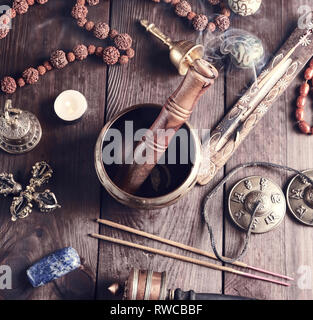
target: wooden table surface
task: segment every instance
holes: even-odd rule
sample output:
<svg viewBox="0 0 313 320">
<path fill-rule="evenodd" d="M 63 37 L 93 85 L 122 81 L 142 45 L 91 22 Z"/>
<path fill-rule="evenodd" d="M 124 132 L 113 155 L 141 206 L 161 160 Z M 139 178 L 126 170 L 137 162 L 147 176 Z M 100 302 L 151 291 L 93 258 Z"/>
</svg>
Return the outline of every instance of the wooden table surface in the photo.
<svg viewBox="0 0 313 320">
<path fill-rule="evenodd" d="M 39 145 L 31 153 L 15 156 L 0 152 L 0 172 L 12 172 L 24 186 L 28 181 L 30 168 L 35 162 L 44 160 L 50 163 L 55 172 L 48 187 L 55 192 L 63 208 L 50 215 L 41 214 L 36 210 L 25 220 L 11 222 L 9 208 L 11 199 L 2 197 L 0 203 L 0 265 L 10 265 L 13 273 L 13 290 L 0 290 L 0 299 L 111 299 L 105 287 L 113 281 L 124 282 L 132 267 L 168 272 L 169 288 L 192 289 L 196 291 L 240 295 L 263 299 L 313 299 L 312 288 L 303 288 L 303 269 L 309 277 L 313 266 L 312 244 L 313 230 L 297 222 L 288 211 L 279 228 L 265 234 L 252 236 L 249 250 L 243 261 L 253 265 L 292 276 L 296 280 L 287 288 L 201 267 L 90 238 L 88 234 L 94 232 L 180 253 L 184 252 L 143 238 L 97 225 L 94 220 L 100 217 L 108 219 L 199 248 L 211 251 L 208 233 L 200 213 L 200 205 L 205 194 L 234 166 L 249 161 L 269 161 L 302 169 L 312 168 L 313 138 L 298 133 L 293 116 L 295 101 L 302 73 L 264 118 L 224 168 L 207 187 L 197 186 L 175 205 L 156 211 L 140 211 L 127 208 L 114 201 L 101 186 L 95 172 L 93 150 L 99 133 L 106 121 L 127 107 L 144 102 L 163 104 L 168 96 L 176 89 L 182 79 L 169 62 L 167 49 L 145 32 L 137 21 L 143 18 L 155 23 L 176 40 L 187 39 L 203 42 L 207 40 L 207 34 L 199 35 L 190 28 L 186 22 L 176 17 L 168 4 L 156 4 L 149 0 L 102 0 L 99 6 L 90 9 L 89 18 L 95 21 L 109 21 L 111 26 L 133 36 L 136 56 L 127 66 L 116 66 L 108 68 L 97 58 L 75 63 L 60 71 L 53 71 L 41 78 L 39 83 L 19 89 L 12 97 L 14 106 L 29 110 L 38 116 L 43 129 L 43 136 Z M 27 15 L 17 17 L 13 22 L 13 28 L 7 38 L 0 41 L 0 77 L 19 74 L 29 66 L 37 66 L 47 59 L 52 51 L 59 48 L 68 51 L 80 43 L 101 45 L 102 42 L 77 26 L 69 14 L 74 1 L 50 0 L 47 5 L 31 7 Z M 264 0 L 261 9 L 255 16 L 247 17 L 232 16 L 232 27 L 247 30 L 262 39 L 268 57 L 272 56 L 297 24 L 299 5 L 309 5 L 311 1 Z M 227 67 L 221 71 L 219 79 L 200 101 L 191 119 L 192 125 L 197 128 L 213 128 L 236 100 L 252 76 L 251 72 Z M 254 169 L 242 172 L 226 185 L 224 192 L 220 192 L 212 202 L 210 215 L 219 249 L 226 255 L 234 255 L 242 243 L 243 235 L 228 218 L 225 202 L 229 189 L 240 178 L 250 175 L 264 175 L 285 188 L 290 176 L 286 173 L 269 170 Z M 42 287 L 33 290 L 25 276 L 26 268 L 45 255 L 65 246 L 73 246 L 83 258 L 87 273 L 76 271 L 65 277 Z M 89 106 L 88 112 L 80 122 L 70 125 L 63 124 L 53 113 L 53 102 L 57 95 L 65 89 L 77 89 L 86 96 Z M 190 0 L 196 12 L 212 13 L 212 8 L 204 1 Z M 7 97 L 0 95 L 0 104 L 2 108 Z M 10 2 L 1 0 L 0 5 Z"/>
</svg>

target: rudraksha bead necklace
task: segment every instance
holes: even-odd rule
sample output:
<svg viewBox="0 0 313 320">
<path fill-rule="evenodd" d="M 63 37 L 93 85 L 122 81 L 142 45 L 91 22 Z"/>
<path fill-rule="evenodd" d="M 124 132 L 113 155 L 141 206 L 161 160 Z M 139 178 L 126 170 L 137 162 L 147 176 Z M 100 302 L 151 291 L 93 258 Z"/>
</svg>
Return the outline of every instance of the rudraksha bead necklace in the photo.
<svg viewBox="0 0 313 320">
<path fill-rule="evenodd" d="M 312 59 L 309 66 L 306 70 L 304 74 L 305 81 L 304 82 L 301 86 L 299 92 L 300 90 L 300 95 L 297 99 L 297 103 L 296 105 L 297 107 L 295 115 L 300 131 L 305 134 L 313 134 L 313 127 L 309 127 L 311 126 L 304 120 L 304 109 L 307 97 L 310 91 L 310 86 L 307 82 L 313 79 L 313 59 Z"/>
<path fill-rule="evenodd" d="M 29 7 L 34 5 L 36 3 L 35 2 L 41 5 L 46 3 L 49 1 L 47 0 L 14 0 L 12 6 L 12 8 L 8 10 L 4 14 L 0 16 L 0 39 L 1 39 L 5 38 L 8 34 L 10 30 L 9 26 L 9 22 L 17 16 L 15 15 L 22 15 L 28 12 Z"/>
<path fill-rule="evenodd" d="M 85 60 L 90 55 L 95 55 L 102 58 L 107 65 L 113 65 L 118 62 L 121 64 L 126 64 L 128 60 L 134 57 L 134 50 L 130 48 L 126 50 L 125 54 L 121 55 L 119 50 L 113 46 L 109 46 L 105 48 L 101 47 L 97 47 L 94 45 L 85 46 L 84 44 L 79 44 L 73 48 L 73 51 L 66 53 L 62 50 L 56 50 L 51 54 L 50 61 L 46 61 L 41 65 L 36 68 L 30 67 L 23 72 L 21 77 L 16 80 L 10 76 L 5 76 L 1 81 L 1 92 L 8 94 L 13 94 L 18 87 L 23 87 L 27 84 L 31 85 L 37 83 L 41 76 L 54 69 L 62 69 L 76 60 L 79 61 Z"/>
<path fill-rule="evenodd" d="M 196 31 L 203 31 L 206 29 L 213 33 L 217 29 L 223 32 L 227 30 L 230 26 L 230 21 L 229 16 L 230 18 L 231 13 L 230 9 L 226 7 L 224 3 L 220 0 L 208 0 L 209 3 L 215 6 L 219 4 L 221 12 L 213 21 L 210 21 L 206 15 L 202 14 L 198 14 L 192 11 L 192 8 L 189 2 L 185 0 L 151 0 L 154 2 L 159 3 L 162 1 L 166 3 L 170 3 L 174 8 L 175 13 L 180 17 L 187 18 L 191 23 L 193 27 Z"/>
<path fill-rule="evenodd" d="M 135 56 L 135 51 L 131 48 L 132 44 L 132 38 L 126 33 L 119 34 L 116 29 L 110 29 L 109 25 L 104 22 L 95 23 L 91 21 L 87 21 L 87 17 L 88 11 L 85 0 L 76 0 L 76 3 L 71 12 L 72 16 L 76 19 L 79 26 L 83 27 L 88 31 L 92 31 L 96 38 L 103 39 L 109 38 L 113 43 L 104 48 L 93 45 L 86 46 L 82 44 L 76 46 L 72 52 L 66 53 L 61 50 L 57 50 L 52 53 L 50 60 L 45 62 L 36 68 L 30 67 L 23 72 L 21 77 L 16 80 L 10 76 L 5 76 L 1 81 L 0 85 L 1 91 L 7 94 L 13 94 L 18 87 L 22 87 L 26 84 L 35 84 L 40 79 L 38 78 L 54 68 L 61 69 L 76 60 L 81 61 L 87 58 L 88 55 L 95 55 L 101 57 L 106 65 L 112 65 L 119 63 L 122 65 L 126 64 Z M 0 39 L 5 38 L 9 32 L 9 21 L 17 16 L 15 14 L 25 14 L 30 6 L 34 5 L 35 0 L 14 0 L 12 8 L 0 17 Z M 92 6 L 99 4 L 99 0 L 87 0 L 88 4 Z M 37 3 L 42 4 L 48 2 L 48 0 L 36 0 Z"/>
</svg>

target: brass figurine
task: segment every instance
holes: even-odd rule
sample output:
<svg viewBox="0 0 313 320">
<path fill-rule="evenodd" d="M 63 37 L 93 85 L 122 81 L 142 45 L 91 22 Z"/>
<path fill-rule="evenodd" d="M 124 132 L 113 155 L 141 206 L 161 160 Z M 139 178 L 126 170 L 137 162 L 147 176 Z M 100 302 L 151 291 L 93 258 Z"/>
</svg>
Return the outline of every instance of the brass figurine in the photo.
<svg viewBox="0 0 313 320">
<path fill-rule="evenodd" d="M 163 34 L 160 29 L 158 29 L 152 22 L 151 24 L 146 20 L 141 20 L 140 22 L 142 26 L 146 28 L 146 30 L 152 34 L 160 40 L 169 47 L 170 53 L 170 59 L 171 61 L 177 69 L 180 75 L 186 75 L 189 68 L 195 60 L 203 58 L 204 54 L 204 47 L 200 44 L 194 44 L 193 42 L 185 40 L 176 41 L 172 41 L 169 37 Z"/>
<path fill-rule="evenodd" d="M 29 184 L 23 192 L 21 185 L 15 181 L 12 174 L 2 173 L 0 175 L 0 194 L 6 195 L 14 195 L 14 197 L 10 208 L 10 212 L 12 216 L 12 221 L 25 218 L 32 212 L 33 205 L 32 203 L 34 200 L 42 213 L 49 213 L 61 207 L 58 203 L 55 194 L 49 190 L 45 190 L 44 192 L 36 192 L 36 189 L 48 182 L 52 175 L 53 171 L 49 165 L 43 161 L 35 164 L 32 169 L 32 177 L 29 182 Z"/>
<path fill-rule="evenodd" d="M 39 121 L 35 115 L 27 111 L 23 111 L 16 108 L 12 108 L 12 100 L 7 100 L 4 107 L 4 112 L 0 116 L 0 148 L 9 153 L 14 154 L 21 154 L 29 151 L 36 147 L 40 140 L 42 135 L 42 130 Z"/>
</svg>

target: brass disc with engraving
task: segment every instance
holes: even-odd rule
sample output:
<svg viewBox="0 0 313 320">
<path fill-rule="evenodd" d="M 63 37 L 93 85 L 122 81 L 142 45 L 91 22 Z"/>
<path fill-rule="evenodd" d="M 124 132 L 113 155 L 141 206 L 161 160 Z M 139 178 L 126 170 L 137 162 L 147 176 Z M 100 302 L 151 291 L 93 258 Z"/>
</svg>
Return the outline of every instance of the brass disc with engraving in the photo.
<svg viewBox="0 0 313 320">
<path fill-rule="evenodd" d="M 284 194 L 279 186 L 272 181 L 266 178 L 258 176 L 252 176 L 240 180 L 232 189 L 229 195 L 228 202 L 229 214 L 236 225 L 243 229 L 247 230 L 251 220 L 251 216 L 258 202 L 261 202 L 260 208 L 256 211 L 254 221 L 252 227 L 252 233 L 265 233 L 277 227 L 282 221 L 285 215 L 286 209 L 286 202 Z"/>
<path fill-rule="evenodd" d="M 297 175 L 290 182 L 287 189 L 287 201 L 289 209 L 294 216 L 301 222 L 306 225 L 313 226 L 313 188 L 304 177 Z M 302 172 L 310 178 L 313 179 L 313 170 L 307 170 Z"/>
</svg>

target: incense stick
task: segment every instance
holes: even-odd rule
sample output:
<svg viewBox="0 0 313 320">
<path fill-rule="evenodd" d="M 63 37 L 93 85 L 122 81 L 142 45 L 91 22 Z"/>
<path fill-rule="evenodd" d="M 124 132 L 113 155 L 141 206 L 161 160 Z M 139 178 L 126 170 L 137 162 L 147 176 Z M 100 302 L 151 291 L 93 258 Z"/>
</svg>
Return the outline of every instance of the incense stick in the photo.
<svg viewBox="0 0 313 320">
<path fill-rule="evenodd" d="M 120 239 L 110 237 L 98 234 L 90 234 L 91 237 L 110 242 L 123 245 L 130 247 L 139 249 L 148 252 L 165 256 L 171 258 L 195 264 L 209 268 L 221 271 L 229 272 L 238 275 L 268 282 L 273 283 L 280 285 L 289 287 L 290 284 L 283 282 L 263 277 L 244 272 L 224 266 L 220 266 L 215 264 L 181 255 L 158 249 L 146 246 L 141 245 Z"/>
<path fill-rule="evenodd" d="M 138 235 L 166 244 L 198 254 L 204 256 L 217 260 L 218 260 L 216 256 L 212 253 L 196 248 L 180 243 L 167 239 L 161 237 L 139 230 L 107 220 L 103 219 L 97 219 L 98 223 L 112 227 L 121 230 L 134 234 Z M 259 268 L 254 267 L 239 261 L 235 261 L 237 262 L 230 263 L 239 267 L 246 268 L 262 273 L 288 280 L 294 280 L 293 278 Z"/>
</svg>

